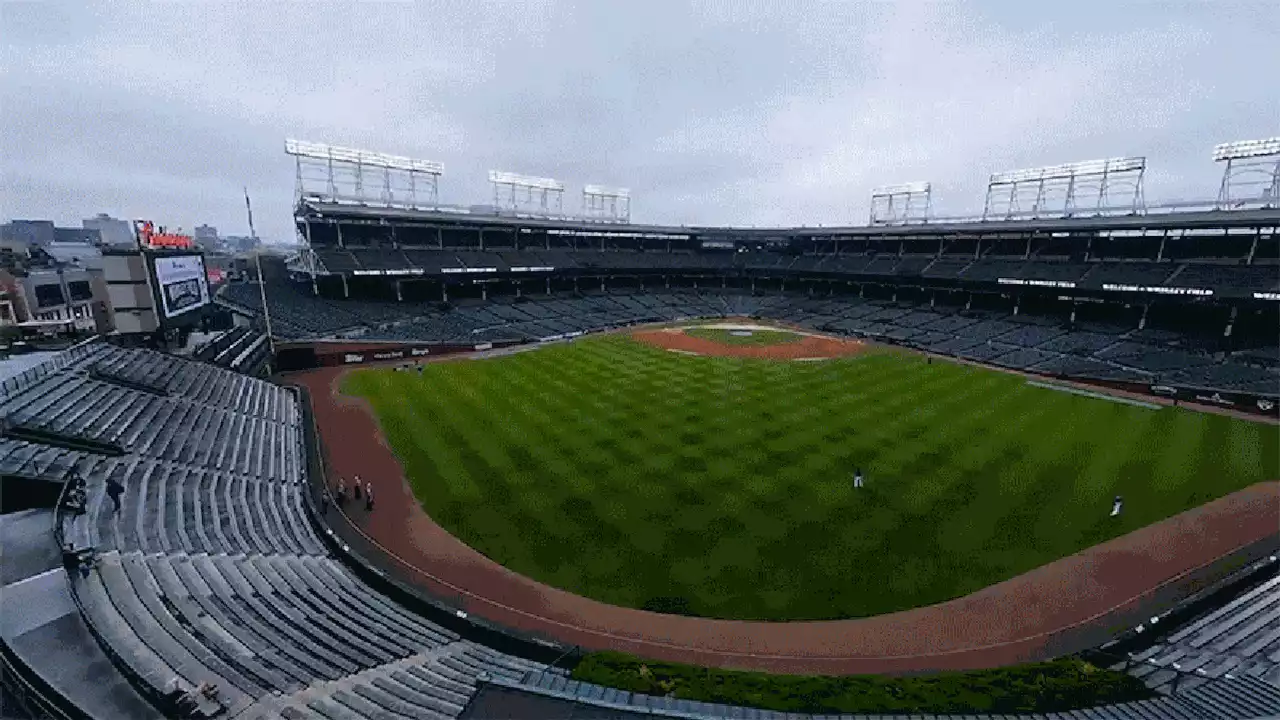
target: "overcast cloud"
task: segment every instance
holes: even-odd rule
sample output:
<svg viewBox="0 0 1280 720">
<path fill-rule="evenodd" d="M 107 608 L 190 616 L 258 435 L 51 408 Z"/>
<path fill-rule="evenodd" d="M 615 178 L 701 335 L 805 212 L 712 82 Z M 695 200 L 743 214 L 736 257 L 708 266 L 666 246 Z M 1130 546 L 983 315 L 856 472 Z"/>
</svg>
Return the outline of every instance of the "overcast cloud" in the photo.
<svg viewBox="0 0 1280 720">
<path fill-rule="evenodd" d="M 585 183 L 627 186 L 634 192 L 633 218 L 644 222 L 753 225 L 862 223 L 875 185 L 932 180 L 937 211 L 947 215 L 981 208 L 985 177 L 995 171 L 1130 154 L 1148 156 L 1148 202 L 1213 196 L 1220 172 L 1208 155 L 1216 142 L 1280 135 L 1280 1 L 900 2 L 617 1 L 255 2 L 77 2 L 2 0 L 0 15 L 0 218 L 50 218 L 71 226 L 99 211 L 189 228 L 206 221 L 225 234 L 246 234 L 241 187 L 251 190 L 259 234 L 272 240 L 292 238 L 293 163 L 282 151 L 285 136 L 444 161 L 441 200 L 463 204 L 488 202 L 490 168 L 558 178 L 568 184 L 567 209 Z"/>
</svg>

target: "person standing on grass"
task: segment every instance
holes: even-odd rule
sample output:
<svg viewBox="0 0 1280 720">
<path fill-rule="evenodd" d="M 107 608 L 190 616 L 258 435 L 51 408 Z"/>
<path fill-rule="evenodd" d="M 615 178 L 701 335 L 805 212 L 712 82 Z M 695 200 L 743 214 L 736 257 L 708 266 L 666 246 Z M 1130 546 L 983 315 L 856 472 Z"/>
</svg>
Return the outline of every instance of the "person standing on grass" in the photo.
<svg viewBox="0 0 1280 720">
<path fill-rule="evenodd" d="M 118 513 L 120 509 L 120 497 L 125 489 L 114 477 L 110 477 L 107 482 L 106 491 L 113 503 L 113 513 Z"/>
<path fill-rule="evenodd" d="M 855 470 L 853 486 L 855 488 L 862 488 L 864 485 L 864 477 L 862 472 L 860 468 Z"/>
<path fill-rule="evenodd" d="M 365 488 L 366 506 L 366 510 L 369 511 L 373 510 L 374 502 L 371 482 L 366 482 Z"/>
<path fill-rule="evenodd" d="M 1123 506 L 1123 498 L 1118 494 L 1113 501 L 1113 507 L 1109 517 L 1117 517 L 1121 514 Z"/>
</svg>

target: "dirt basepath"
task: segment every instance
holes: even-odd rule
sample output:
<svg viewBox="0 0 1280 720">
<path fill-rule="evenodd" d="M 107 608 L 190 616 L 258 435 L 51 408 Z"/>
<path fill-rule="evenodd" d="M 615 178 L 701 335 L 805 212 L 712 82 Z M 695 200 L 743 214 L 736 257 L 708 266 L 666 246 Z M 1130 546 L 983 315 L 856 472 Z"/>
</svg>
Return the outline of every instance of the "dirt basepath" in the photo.
<svg viewBox="0 0 1280 720">
<path fill-rule="evenodd" d="M 1154 600 L 1179 592 L 1221 558 L 1274 537 L 1280 525 L 1280 482 L 1264 483 L 972 594 L 933 606 L 858 620 L 792 623 L 724 621 L 671 616 L 612 606 L 564 592 L 513 573 L 452 537 L 422 510 L 367 404 L 338 392 L 346 368 L 330 368 L 291 377 L 309 388 L 331 478 L 359 475 L 373 483 L 378 504 L 373 512 L 347 506 L 348 516 L 408 582 L 473 614 L 513 629 L 592 650 L 617 650 L 662 660 L 776 672 L 815 674 L 891 673 L 982 668 L 1041 659 L 1099 643 L 1099 635 L 1139 623 Z"/>
<path fill-rule="evenodd" d="M 664 349 L 705 356 L 767 359 L 780 360 L 813 360 L 843 357 L 859 353 L 864 349 L 864 344 L 856 340 L 845 340 L 815 335 L 801 335 L 794 341 L 765 345 L 740 345 L 725 343 L 688 334 L 684 328 L 666 328 L 632 332 L 632 338 L 640 342 Z"/>
</svg>

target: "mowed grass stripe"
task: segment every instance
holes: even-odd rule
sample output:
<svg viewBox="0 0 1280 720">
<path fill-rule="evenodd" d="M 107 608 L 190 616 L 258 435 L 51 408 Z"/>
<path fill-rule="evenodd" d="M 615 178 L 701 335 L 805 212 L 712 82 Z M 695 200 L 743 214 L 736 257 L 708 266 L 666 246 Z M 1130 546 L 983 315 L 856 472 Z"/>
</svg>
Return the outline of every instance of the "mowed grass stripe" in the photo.
<svg viewBox="0 0 1280 720">
<path fill-rule="evenodd" d="M 1260 480 L 1276 478 L 1280 442 L 1275 428 L 1172 409 L 1155 411 L 1028 386 L 1017 376 L 882 351 L 819 364 L 679 356 L 612 335 L 498 359 L 429 365 L 422 374 L 366 369 L 349 375 L 346 389 L 372 401 L 425 509 L 456 536 L 520 573 L 607 602 L 641 608 L 657 598 L 681 598 L 688 612 L 726 618 L 786 620 L 865 616 L 937 602 L 975 590 Z M 1110 497 L 1118 492 L 1127 498 L 1125 517 L 1108 519 Z M 854 467 L 865 470 L 868 487 L 855 491 L 850 485 Z"/>
</svg>

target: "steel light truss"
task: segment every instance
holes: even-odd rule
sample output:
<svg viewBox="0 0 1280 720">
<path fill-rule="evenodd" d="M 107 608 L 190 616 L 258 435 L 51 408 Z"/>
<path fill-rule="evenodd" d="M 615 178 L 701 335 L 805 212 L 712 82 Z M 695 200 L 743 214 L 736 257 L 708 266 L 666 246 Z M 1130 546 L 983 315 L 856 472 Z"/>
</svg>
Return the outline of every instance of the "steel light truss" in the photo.
<svg viewBox="0 0 1280 720">
<path fill-rule="evenodd" d="M 509 185 L 532 189 L 551 191 L 564 191 L 564 184 L 554 179 L 522 175 L 503 171 L 489 170 L 489 181 L 494 184 Z"/>
<path fill-rule="evenodd" d="M 1214 147 L 1213 154 L 1214 161 L 1220 161 L 1258 157 L 1266 157 L 1280 154 L 1280 136 L 1266 139 L 1239 141 L 1219 144 Z"/>
<path fill-rule="evenodd" d="M 874 225 L 920 223 L 928 222 L 931 211 L 931 198 L 932 188 L 930 182 L 912 182 L 883 186 L 872 190 L 869 224 Z"/>
<path fill-rule="evenodd" d="M 630 204 L 631 198 L 629 189 L 590 184 L 584 186 L 582 197 L 582 215 L 589 219 L 619 222 L 630 222 Z"/>
<path fill-rule="evenodd" d="M 1217 208 L 1223 210 L 1231 210 L 1249 207 L 1280 207 L 1280 136 L 1266 139 L 1239 141 L 1219 144 L 1213 148 L 1213 161 L 1224 163 L 1224 171 L 1220 187 Z"/>
<path fill-rule="evenodd" d="M 1094 160 L 994 173 L 989 178 L 982 219 L 1025 219 L 1045 217 L 1069 217 L 1089 209 L 1095 214 L 1138 214 L 1145 211 L 1143 184 L 1146 167 L 1146 158 L 1133 156 Z M 1122 203 L 1112 203 L 1111 196 L 1118 190 L 1128 195 Z M 1081 199 L 1090 200 L 1091 208 L 1081 203 Z"/>
<path fill-rule="evenodd" d="M 298 196 L 319 196 L 333 201 L 417 207 L 437 205 L 438 200 L 438 184 L 445 171 L 442 163 L 359 149 L 293 139 L 285 139 L 285 153 L 296 158 Z M 367 192 L 366 188 L 377 193 Z"/>
<path fill-rule="evenodd" d="M 564 184 L 555 179 L 525 175 L 504 171 L 490 170 L 488 174 L 489 180 L 493 187 L 495 207 L 500 211 L 523 212 L 536 212 L 542 214 L 561 215 L 563 211 Z"/>
</svg>

